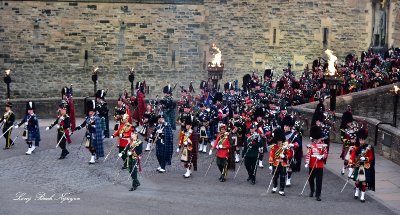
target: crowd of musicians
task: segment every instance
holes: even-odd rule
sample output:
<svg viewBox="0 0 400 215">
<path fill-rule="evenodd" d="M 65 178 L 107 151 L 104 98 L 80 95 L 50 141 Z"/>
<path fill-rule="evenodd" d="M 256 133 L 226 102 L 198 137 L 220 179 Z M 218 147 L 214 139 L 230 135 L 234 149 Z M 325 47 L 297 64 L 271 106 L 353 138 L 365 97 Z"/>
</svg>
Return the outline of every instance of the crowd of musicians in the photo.
<svg viewBox="0 0 400 215">
<path fill-rule="evenodd" d="M 268 167 L 272 175 L 268 190 L 285 197 L 285 189 L 291 186 L 294 173 L 299 172 L 302 165 L 308 170 L 309 196 L 321 202 L 321 191 L 324 166 L 328 159 L 329 150 L 330 130 L 334 123 L 334 113 L 325 109 L 322 101 L 329 96 L 324 77 L 326 66 L 322 58 L 314 61 L 312 68 L 306 68 L 301 76 L 300 80 L 296 80 L 290 64 L 280 77 L 275 77 L 272 69 L 267 69 L 261 77 L 256 73 L 244 75 L 240 88 L 237 80 L 223 84 L 223 90 L 209 81 L 201 81 L 197 94 L 191 82 L 189 88 L 180 87 L 180 97 L 173 98 L 176 86 L 167 85 L 163 89 L 164 98 L 146 101 L 145 96 L 146 82 L 137 82 L 134 95 L 130 95 L 125 91 L 119 97 L 113 113 L 115 127 L 110 130 L 109 108 L 105 99 L 107 92 L 98 89 L 95 100 L 88 100 L 85 104 L 86 117 L 81 124 L 76 124 L 72 87 L 61 89 L 62 100 L 59 105 L 57 119 L 45 129 L 57 128 L 57 145 L 61 150 L 60 159 L 65 159 L 69 153 L 66 143 L 70 143 L 74 131 L 85 129 L 85 134 L 81 143 L 90 153 L 89 164 L 94 164 L 102 157 L 107 160 L 114 148 L 118 148 L 118 156 L 123 162 L 122 169 L 127 169 L 132 179 L 131 191 L 136 190 L 140 184 L 137 176 L 139 171 L 145 167 L 149 157 L 155 155 L 160 166 L 155 170 L 160 173 L 167 172 L 175 150 L 183 166 L 183 178 L 190 178 L 198 168 L 197 161 L 201 158 L 200 154 L 214 156 L 210 165 L 205 167 L 206 176 L 211 166 L 216 165 L 220 172 L 219 182 L 224 182 L 229 178 L 234 179 L 243 165 L 247 172 L 249 183 L 255 185 L 258 168 Z M 365 126 L 353 120 L 351 107 L 343 115 L 340 127 L 343 146 L 341 157 L 344 161 L 341 173 L 355 182 L 356 189 L 354 197 L 364 203 L 366 189 L 374 190 L 375 173 L 374 166 L 374 148 L 365 142 L 368 132 Z M 359 61 L 355 55 L 348 55 L 340 69 L 345 78 L 339 94 L 352 92 L 396 82 L 399 76 L 400 50 L 391 49 L 383 55 L 376 54 L 371 51 L 363 52 Z M 29 101 L 26 105 L 26 113 L 21 122 L 16 124 L 11 102 L 6 102 L 6 111 L 1 120 L 3 124 L 3 135 L 6 140 L 5 150 L 11 148 L 20 135 L 28 145 L 27 155 L 31 155 L 39 145 L 40 135 L 38 118 L 35 113 L 35 102 Z M 315 100 L 319 101 L 312 119 L 310 132 L 311 144 L 303 148 L 303 128 L 304 120 L 301 115 L 287 110 L 289 106 L 310 102 Z M 116 138 L 109 152 L 105 153 L 103 147 L 104 138 Z M 14 139 L 11 138 L 11 131 L 23 127 Z M 179 137 L 174 138 L 174 131 L 179 128 Z M 228 171 L 232 171 L 232 175 L 228 177 Z"/>
</svg>

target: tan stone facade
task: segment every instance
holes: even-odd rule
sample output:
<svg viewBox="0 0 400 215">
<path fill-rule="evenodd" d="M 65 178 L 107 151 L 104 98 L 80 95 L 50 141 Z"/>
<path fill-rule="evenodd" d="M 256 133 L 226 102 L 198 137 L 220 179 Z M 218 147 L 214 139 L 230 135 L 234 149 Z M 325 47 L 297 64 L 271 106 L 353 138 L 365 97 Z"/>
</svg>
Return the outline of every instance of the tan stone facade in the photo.
<svg viewBox="0 0 400 215">
<path fill-rule="evenodd" d="M 372 40 L 372 0 L 270 0 L 266 1 L 254 0 L 204 0 L 203 4 L 148 4 L 126 3 L 105 3 L 77 1 L 66 2 L 38 1 L 1 1 L 0 17 L 0 68 L 12 68 L 11 98 L 15 98 L 59 96 L 60 87 L 73 83 L 76 96 L 85 96 L 94 92 L 90 71 L 93 65 L 100 67 L 98 88 L 109 88 L 109 96 L 116 96 L 124 89 L 129 89 L 128 75 L 130 66 L 136 69 L 136 81 L 145 79 L 150 87 L 151 95 L 161 94 L 161 88 L 168 83 L 188 86 L 189 81 L 194 81 L 196 90 L 201 80 L 207 78 L 206 65 L 210 58 L 209 51 L 213 42 L 221 49 L 225 69 L 224 80 L 240 79 L 244 74 L 254 71 L 261 73 L 268 66 L 280 73 L 289 60 L 300 74 L 304 66 L 323 54 L 325 48 L 332 49 L 340 59 L 350 52 L 356 53 L 368 49 Z M 400 27 L 399 2 L 390 0 L 390 13 L 388 17 L 388 45 L 400 46 Z M 0 84 L 0 90 L 5 91 L 5 84 Z M 85 61 L 85 49 L 89 58 Z"/>
</svg>

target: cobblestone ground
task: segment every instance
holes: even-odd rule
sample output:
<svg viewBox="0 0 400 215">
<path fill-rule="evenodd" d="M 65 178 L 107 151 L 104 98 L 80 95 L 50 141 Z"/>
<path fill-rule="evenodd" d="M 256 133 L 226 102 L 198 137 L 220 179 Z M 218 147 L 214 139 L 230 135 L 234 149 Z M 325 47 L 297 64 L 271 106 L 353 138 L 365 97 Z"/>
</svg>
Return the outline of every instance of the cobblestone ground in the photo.
<svg viewBox="0 0 400 215">
<path fill-rule="evenodd" d="M 142 184 L 137 191 L 129 192 L 131 181 L 126 170 L 120 171 L 123 162 L 117 159 L 117 149 L 113 150 L 106 162 L 103 157 L 94 165 L 87 165 L 91 155 L 85 148 L 79 146 L 83 136 L 83 131 L 76 132 L 72 137 L 73 143 L 67 147 L 70 153 L 65 160 L 58 160 L 61 149 L 55 148 L 56 142 L 55 130 L 44 131 L 44 126 L 48 125 L 51 121 L 42 121 L 42 142 L 38 150 L 30 156 L 24 155 L 27 147 L 20 138 L 12 150 L 0 150 L 0 189 L 2 193 L 0 197 L 0 214 L 21 214 L 25 213 L 36 214 L 83 214 L 99 214 L 132 213 L 132 210 L 145 214 L 214 214 L 218 212 L 225 214 L 240 214 L 244 213 L 263 214 L 275 211 L 288 213 L 305 214 L 345 214 L 350 212 L 354 214 L 395 214 L 379 203 L 367 196 L 367 202 L 363 204 L 353 198 L 352 182 L 341 194 L 340 191 L 345 181 L 326 170 L 324 171 L 322 202 L 318 202 L 308 197 L 309 187 L 305 189 L 304 196 L 299 196 L 308 175 L 304 170 L 293 175 L 292 187 L 286 189 L 286 197 L 266 192 L 271 176 L 268 168 L 258 169 L 256 185 L 251 185 L 246 181 L 247 175 L 243 165 L 236 179 L 233 179 L 234 172 L 229 172 L 227 182 L 221 184 L 217 179 L 219 175 L 215 162 L 211 167 L 207 177 L 203 177 L 213 157 L 206 154 L 199 154 L 198 171 L 193 173 L 193 177 L 189 179 L 183 179 L 184 169 L 175 152 L 173 157 L 172 166 L 168 166 L 166 174 L 158 174 L 155 170 L 158 166 L 155 155 L 153 151 L 139 178 Z M 51 201 L 31 201 L 26 203 L 15 199 L 18 192 L 34 195 L 40 192 L 44 192 L 57 195 L 62 193 L 66 193 L 80 200 L 62 204 L 59 199 Z M 109 152 L 115 140 L 105 139 L 105 155 Z M 143 160 L 147 158 L 149 152 L 144 152 Z M 18 134 L 18 129 L 13 136 Z M 4 144 L 4 139 L 0 142 Z"/>
</svg>

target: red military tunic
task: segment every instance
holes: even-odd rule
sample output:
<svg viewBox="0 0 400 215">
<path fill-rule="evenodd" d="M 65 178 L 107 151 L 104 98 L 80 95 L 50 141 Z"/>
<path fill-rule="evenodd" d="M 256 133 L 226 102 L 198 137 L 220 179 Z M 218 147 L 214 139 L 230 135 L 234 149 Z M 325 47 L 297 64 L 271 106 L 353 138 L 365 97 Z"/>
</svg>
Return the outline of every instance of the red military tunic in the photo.
<svg viewBox="0 0 400 215">
<path fill-rule="evenodd" d="M 229 140 L 229 133 L 227 132 L 223 132 L 225 133 L 219 133 L 213 146 L 212 145 L 212 149 L 215 149 L 217 146 L 218 144 L 218 151 L 216 152 L 216 156 L 220 158 L 228 158 L 229 156 L 229 149 L 231 146 Z"/>
<path fill-rule="evenodd" d="M 327 157 L 328 156 L 327 149 L 327 145 L 323 143 L 311 143 L 311 144 L 307 146 L 306 163 L 310 165 L 308 166 L 311 168 L 324 168 L 324 161 Z M 318 160 L 318 156 L 322 156 L 322 158 Z"/>
<path fill-rule="evenodd" d="M 366 158 L 366 160 L 362 162 L 365 168 L 368 169 L 370 165 L 374 158 L 374 154 L 372 150 L 370 149 L 363 149 L 366 150 L 364 155 L 363 153 L 363 155 L 357 150 L 361 147 L 354 147 L 351 154 L 349 161 L 349 165 L 357 167 L 359 167 L 361 161 L 359 160 L 361 157 L 362 156 Z"/>
<path fill-rule="evenodd" d="M 129 123 L 125 123 L 127 124 L 121 124 L 121 125 L 117 131 L 112 135 L 115 137 L 119 137 L 119 146 L 122 147 L 126 147 L 127 145 L 130 141 L 131 136 L 133 131 L 132 125 Z"/>
<path fill-rule="evenodd" d="M 292 156 L 293 156 L 293 152 L 287 144 L 286 143 L 288 142 L 286 142 L 282 144 L 274 144 L 271 149 L 270 151 L 269 158 L 269 163 L 272 165 L 276 167 L 280 165 L 279 164 L 280 162 L 282 166 L 285 167 L 288 165 L 288 161 L 291 160 Z M 285 157 L 283 158 L 281 158 L 281 154 L 285 155 Z"/>
</svg>

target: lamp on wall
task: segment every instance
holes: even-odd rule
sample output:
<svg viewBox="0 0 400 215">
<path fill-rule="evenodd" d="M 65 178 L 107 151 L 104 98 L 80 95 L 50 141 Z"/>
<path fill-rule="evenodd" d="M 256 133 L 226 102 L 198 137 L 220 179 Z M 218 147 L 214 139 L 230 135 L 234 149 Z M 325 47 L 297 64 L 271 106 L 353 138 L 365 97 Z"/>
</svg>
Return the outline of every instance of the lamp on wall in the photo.
<svg viewBox="0 0 400 215">
<path fill-rule="evenodd" d="M 135 77 L 135 72 L 133 67 L 129 69 L 130 71 L 128 78 L 128 79 L 131 84 L 131 96 L 135 95 L 134 94 L 133 81 L 134 83 Z"/>
<path fill-rule="evenodd" d="M 9 69 L 5 70 L 5 75 L 3 81 L 4 79 L 4 83 L 6 83 L 7 87 L 7 100 L 10 99 L 10 86 L 11 80 L 12 82 L 10 75 L 11 71 L 12 70 Z"/>
<path fill-rule="evenodd" d="M 394 94 L 393 101 L 393 126 L 396 127 L 397 127 L 397 111 L 400 89 L 396 84 L 393 89 L 393 90 L 390 91 Z"/>
</svg>

